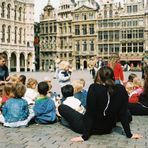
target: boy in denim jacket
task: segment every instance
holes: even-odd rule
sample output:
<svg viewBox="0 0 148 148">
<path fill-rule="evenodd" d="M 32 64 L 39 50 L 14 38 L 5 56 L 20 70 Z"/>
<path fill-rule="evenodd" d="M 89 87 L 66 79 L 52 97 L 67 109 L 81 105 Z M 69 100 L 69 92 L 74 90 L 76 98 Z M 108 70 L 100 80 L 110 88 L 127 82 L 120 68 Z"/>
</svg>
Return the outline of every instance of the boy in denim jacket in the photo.
<svg viewBox="0 0 148 148">
<path fill-rule="evenodd" d="M 33 109 L 35 114 L 35 122 L 39 124 L 44 124 L 55 123 L 56 121 L 56 108 L 53 100 L 47 96 L 47 95 L 49 88 L 48 84 L 45 82 L 40 82 L 38 85 L 38 89 L 39 95 L 35 101 L 35 105 Z"/>
</svg>

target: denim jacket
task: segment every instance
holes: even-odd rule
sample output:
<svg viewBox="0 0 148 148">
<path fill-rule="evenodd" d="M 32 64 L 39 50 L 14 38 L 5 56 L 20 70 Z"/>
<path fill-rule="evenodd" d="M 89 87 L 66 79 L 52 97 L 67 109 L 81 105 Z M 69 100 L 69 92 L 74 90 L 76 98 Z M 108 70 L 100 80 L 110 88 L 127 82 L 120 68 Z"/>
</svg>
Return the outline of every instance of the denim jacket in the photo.
<svg viewBox="0 0 148 148">
<path fill-rule="evenodd" d="M 35 121 L 38 123 L 45 124 L 54 122 L 56 119 L 56 110 L 55 105 L 53 100 L 47 97 L 43 98 L 37 98 L 36 102 L 35 100 L 35 105 L 33 109 L 35 114 Z"/>
<path fill-rule="evenodd" d="M 4 105 L 2 109 L 2 113 L 4 117 L 5 121 L 6 122 L 10 123 L 19 121 L 23 121 L 23 120 L 27 119 L 28 115 L 29 115 L 29 111 L 27 101 L 21 98 L 10 98 Z"/>
</svg>

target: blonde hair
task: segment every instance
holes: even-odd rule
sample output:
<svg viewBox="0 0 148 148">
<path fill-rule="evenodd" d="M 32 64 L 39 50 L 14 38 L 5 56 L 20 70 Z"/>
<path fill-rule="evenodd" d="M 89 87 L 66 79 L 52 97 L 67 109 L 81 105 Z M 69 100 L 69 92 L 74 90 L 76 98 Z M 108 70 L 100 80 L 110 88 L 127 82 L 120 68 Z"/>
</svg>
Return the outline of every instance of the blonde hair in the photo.
<svg viewBox="0 0 148 148">
<path fill-rule="evenodd" d="M 83 88 L 83 85 L 81 81 L 80 80 L 76 80 L 72 82 L 73 87 L 74 89 L 74 93 L 80 92 Z"/>
<path fill-rule="evenodd" d="M 119 60 L 120 59 L 119 54 L 115 53 L 112 53 L 110 59 L 110 63 L 109 63 L 111 68 L 114 70 L 116 64 Z"/>
<path fill-rule="evenodd" d="M 37 82 L 38 83 L 36 79 L 30 78 L 29 78 L 27 82 L 27 88 L 32 88 L 32 87 L 35 83 L 37 86 Z"/>
<path fill-rule="evenodd" d="M 143 86 L 142 83 L 141 79 L 139 77 L 135 77 L 133 80 L 133 83 L 134 87 L 142 87 Z"/>
<path fill-rule="evenodd" d="M 61 63 L 60 61 L 59 68 L 59 69 L 64 70 L 68 67 L 69 67 L 69 62 L 67 61 L 62 61 Z"/>
<path fill-rule="evenodd" d="M 82 77 L 80 80 L 81 84 L 82 82 L 83 88 L 85 85 L 85 81 Z"/>
<path fill-rule="evenodd" d="M 132 82 L 127 82 L 126 87 L 125 85 L 126 90 L 128 93 L 129 94 L 134 90 L 134 86 Z"/>
<path fill-rule="evenodd" d="M 9 79 L 8 83 L 9 82 L 15 83 L 15 84 L 19 82 L 19 75 L 17 74 L 13 74 L 15 75 L 11 75 L 9 78 Z"/>
</svg>

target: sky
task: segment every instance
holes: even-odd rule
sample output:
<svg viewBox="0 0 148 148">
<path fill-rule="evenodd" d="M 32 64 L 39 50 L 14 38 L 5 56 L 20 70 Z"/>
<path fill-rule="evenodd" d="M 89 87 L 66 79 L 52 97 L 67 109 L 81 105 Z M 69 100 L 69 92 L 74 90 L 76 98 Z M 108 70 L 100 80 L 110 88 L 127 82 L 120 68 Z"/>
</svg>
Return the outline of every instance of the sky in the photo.
<svg viewBox="0 0 148 148">
<path fill-rule="evenodd" d="M 35 15 L 35 22 L 39 22 L 39 17 L 42 12 L 44 7 L 47 5 L 48 1 L 49 0 L 34 0 L 35 2 L 35 9 L 34 7 Z M 54 6 L 52 7 L 58 8 L 59 4 L 59 1 L 61 0 L 50 0 L 52 5 Z M 120 1 L 124 1 L 122 0 L 115 0 L 113 1 L 119 2 Z"/>
</svg>

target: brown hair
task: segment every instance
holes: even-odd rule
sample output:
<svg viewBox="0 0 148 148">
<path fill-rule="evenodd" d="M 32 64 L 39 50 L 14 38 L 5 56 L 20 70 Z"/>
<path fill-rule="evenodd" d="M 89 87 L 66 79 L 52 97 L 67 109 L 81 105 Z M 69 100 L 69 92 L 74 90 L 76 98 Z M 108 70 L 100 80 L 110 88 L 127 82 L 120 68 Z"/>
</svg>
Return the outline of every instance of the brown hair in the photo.
<svg viewBox="0 0 148 148">
<path fill-rule="evenodd" d="M 14 94 L 16 98 L 20 98 L 23 97 L 26 91 L 26 88 L 24 84 L 20 83 L 18 83 L 17 85 L 16 83 Z"/>
<path fill-rule="evenodd" d="M 106 86 L 108 91 L 110 94 L 111 96 L 115 91 L 115 84 L 114 73 L 112 69 L 113 68 L 111 68 L 107 66 L 103 66 L 105 67 L 101 67 L 98 71 L 95 78 L 94 83 L 97 83 L 102 84 Z"/>
<path fill-rule="evenodd" d="M 7 60 L 6 59 L 6 55 L 4 53 L 0 53 L 0 60 L 3 59 Z"/>
<path fill-rule="evenodd" d="M 3 95 L 9 98 L 13 97 L 14 95 L 15 87 L 13 83 L 12 82 L 9 82 L 5 83 L 3 90 Z"/>
</svg>

